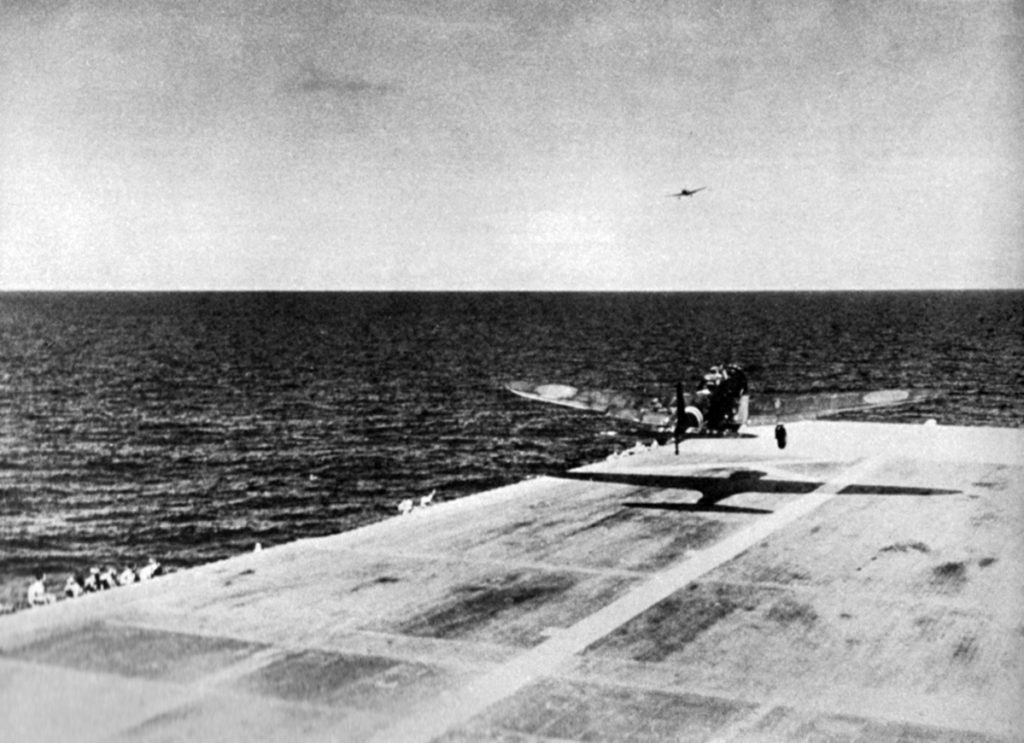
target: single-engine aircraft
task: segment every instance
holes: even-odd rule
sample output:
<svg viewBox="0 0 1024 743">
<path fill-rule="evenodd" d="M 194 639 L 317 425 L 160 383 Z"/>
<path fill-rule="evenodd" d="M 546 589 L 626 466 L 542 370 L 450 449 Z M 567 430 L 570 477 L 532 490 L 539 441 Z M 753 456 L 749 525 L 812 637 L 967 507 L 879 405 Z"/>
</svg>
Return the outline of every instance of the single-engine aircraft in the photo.
<svg viewBox="0 0 1024 743">
<path fill-rule="evenodd" d="M 742 367 L 736 364 L 714 366 L 703 375 L 695 393 L 685 393 L 681 383 L 676 385 L 675 395 L 669 399 L 603 389 L 586 389 L 564 384 L 537 384 L 522 381 L 510 382 L 506 389 L 523 398 L 602 414 L 651 432 L 661 442 L 673 437 L 677 454 L 679 443 L 688 438 L 738 435 L 741 426 L 775 425 L 775 439 L 780 450 L 787 445 L 786 422 L 811 419 L 845 412 L 902 405 L 921 401 L 935 396 L 930 391 L 893 389 L 870 392 L 847 392 L 776 396 L 753 403 L 750 399 L 747 376 Z"/>
<path fill-rule="evenodd" d="M 670 197 L 674 197 L 680 199 L 684 197 L 690 197 L 703 190 L 706 190 L 707 187 L 700 187 L 695 189 L 689 189 L 683 188 L 680 192 L 667 195 Z"/>
</svg>

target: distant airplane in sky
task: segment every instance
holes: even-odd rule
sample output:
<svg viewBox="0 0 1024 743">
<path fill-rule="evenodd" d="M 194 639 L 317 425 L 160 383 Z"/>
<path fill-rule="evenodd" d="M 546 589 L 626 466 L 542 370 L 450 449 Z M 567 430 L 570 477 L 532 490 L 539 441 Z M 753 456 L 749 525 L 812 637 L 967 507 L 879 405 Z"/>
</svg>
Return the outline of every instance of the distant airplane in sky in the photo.
<svg viewBox="0 0 1024 743">
<path fill-rule="evenodd" d="M 702 187 L 692 190 L 682 189 L 679 193 L 671 194 L 668 196 L 679 198 L 692 196 L 698 192 L 706 189 L 706 187 Z"/>
</svg>

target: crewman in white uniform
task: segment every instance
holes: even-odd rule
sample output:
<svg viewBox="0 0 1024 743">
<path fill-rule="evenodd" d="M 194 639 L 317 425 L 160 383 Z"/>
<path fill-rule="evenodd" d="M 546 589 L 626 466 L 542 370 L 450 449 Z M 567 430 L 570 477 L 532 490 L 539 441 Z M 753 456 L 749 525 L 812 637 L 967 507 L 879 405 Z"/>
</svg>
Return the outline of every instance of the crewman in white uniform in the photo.
<svg viewBox="0 0 1024 743">
<path fill-rule="evenodd" d="M 46 591 L 45 582 L 45 574 L 38 573 L 34 582 L 28 587 L 26 597 L 30 607 L 40 606 L 52 603 L 56 600 L 54 596 Z"/>
</svg>

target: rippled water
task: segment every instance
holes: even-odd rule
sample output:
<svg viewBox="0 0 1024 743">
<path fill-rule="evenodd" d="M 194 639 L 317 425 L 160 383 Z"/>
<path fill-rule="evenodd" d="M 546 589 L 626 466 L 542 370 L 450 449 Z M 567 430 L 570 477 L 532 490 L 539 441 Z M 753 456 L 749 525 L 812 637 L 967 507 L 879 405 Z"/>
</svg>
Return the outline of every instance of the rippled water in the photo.
<svg viewBox="0 0 1024 743">
<path fill-rule="evenodd" d="M 393 514 L 399 499 L 438 490 L 439 501 L 596 460 L 635 442 L 635 436 L 603 437 L 609 422 L 519 400 L 502 390 L 503 381 L 526 377 L 650 391 L 693 376 L 710 363 L 735 359 L 753 368 L 754 392 L 798 392 L 907 386 L 940 389 L 945 396 L 917 407 L 872 414 L 873 419 L 916 420 L 933 417 L 950 424 L 1019 426 L 1023 424 L 1024 292 L 936 293 L 594 294 L 408 294 L 402 293 L 248 294 L 0 294 L 0 581 L 27 575 L 38 566 L 56 575 L 97 563 L 142 563 L 149 554 L 181 567 L 296 538 L 332 533 Z"/>
</svg>

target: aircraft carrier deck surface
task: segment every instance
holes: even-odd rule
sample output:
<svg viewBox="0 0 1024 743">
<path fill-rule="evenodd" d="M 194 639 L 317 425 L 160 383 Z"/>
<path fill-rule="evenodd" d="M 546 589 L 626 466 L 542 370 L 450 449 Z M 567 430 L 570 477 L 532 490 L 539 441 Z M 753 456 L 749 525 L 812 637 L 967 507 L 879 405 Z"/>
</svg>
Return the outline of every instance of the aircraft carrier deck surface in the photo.
<svg viewBox="0 0 1024 743">
<path fill-rule="evenodd" d="M 337 536 L 305 540 L 0 619 L 0 738 L 12 741 L 204 741 L 319 740 L 364 741 L 1024 741 L 1024 430 L 817 421 L 790 426 L 788 449 L 777 450 L 770 429 L 758 438 L 686 441 L 677 457 L 670 446 L 585 467 L 568 478 L 542 478 L 423 509 Z"/>
</svg>

